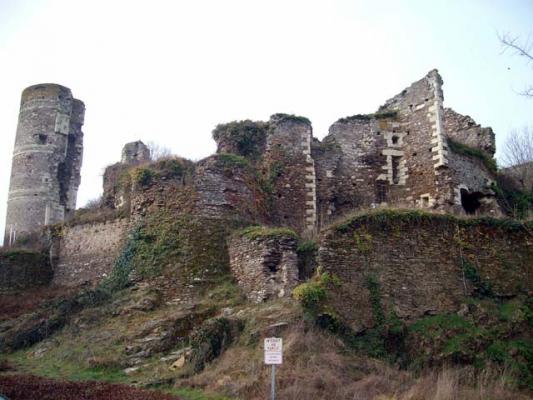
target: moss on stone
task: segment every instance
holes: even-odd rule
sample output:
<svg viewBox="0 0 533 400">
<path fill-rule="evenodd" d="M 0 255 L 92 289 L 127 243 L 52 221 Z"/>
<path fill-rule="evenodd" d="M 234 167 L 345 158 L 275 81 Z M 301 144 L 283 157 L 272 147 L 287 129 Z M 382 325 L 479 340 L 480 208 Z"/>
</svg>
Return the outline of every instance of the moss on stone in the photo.
<svg viewBox="0 0 533 400">
<path fill-rule="evenodd" d="M 236 167 L 241 168 L 245 168 L 250 166 L 250 162 L 244 157 L 239 155 L 228 153 L 220 153 L 216 155 L 217 165 L 223 168 L 231 168 Z"/>
<path fill-rule="evenodd" d="M 262 239 L 278 238 L 283 237 L 290 237 L 296 239 L 299 237 L 292 229 L 283 227 L 269 227 L 265 226 L 253 225 L 240 230 L 236 234 L 251 240 Z"/>
<path fill-rule="evenodd" d="M 347 218 L 343 221 L 332 226 L 332 229 L 342 232 L 368 223 L 387 224 L 391 224 L 395 222 L 417 223 L 428 223 L 432 224 L 439 223 L 450 223 L 459 226 L 486 226 L 503 229 L 509 231 L 517 231 L 533 228 L 533 221 L 523 222 L 506 218 L 481 217 L 477 218 L 463 218 L 450 214 L 438 214 L 432 213 L 418 209 L 382 209 L 378 210 L 359 213 Z"/>
<path fill-rule="evenodd" d="M 471 147 L 459 142 L 452 140 L 454 139 L 447 138 L 448 146 L 451 151 L 457 154 L 474 157 L 480 160 L 487 169 L 491 172 L 495 174 L 497 173 L 497 165 L 496 160 L 487 153 L 477 148 Z"/>
<path fill-rule="evenodd" d="M 216 142 L 228 145 L 239 155 L 255 159 L 261 154 L 261 150 L 264 145 L 266 138 L 267 124 L 263 122 L 256 122 L 248 120 L 236 121 L 224 124 L 220 124 L 213 130 L 212 135 Z"/>
<path fill-rule="evenodd" d="M 378 119 L 397 118 L 397 111 L 380 111 L 380 112 L 368 114 L 358 114 L 341 118 L 336 122 L 341 123 L 347 123 L 359 121 L 370 121 L 374 119 Z"/>
<path fill-rule="evenodd" d="M 276 114 L 271 115 L 270 119 L 275 121 L 278 122 L 293 122 L 300 123 L 311 124 L 311 121 L 307 118 L 302 116 L 298 116 L 291 114 L 280 113 L 276 113 Z"/>
</svg>

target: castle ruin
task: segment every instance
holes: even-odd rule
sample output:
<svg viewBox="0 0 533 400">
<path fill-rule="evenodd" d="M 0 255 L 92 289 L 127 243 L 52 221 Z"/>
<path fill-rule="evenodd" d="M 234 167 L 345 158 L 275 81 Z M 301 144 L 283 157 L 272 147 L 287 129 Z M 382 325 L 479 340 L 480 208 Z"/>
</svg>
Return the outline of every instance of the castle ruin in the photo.
<svg viewBox="0 0 533 400">
<path fill-rule="evenodd" d="M 26 88 L 22 94 L 18 124 L 13 154 L 4 241 L 6 246 L 23 241 L 31 234 L 39 231 L 43 226 L 61 222 L 73 214 L 76 207 L 77 190 L 80 183 L 80 173 L 83 149 L 83 136 L 82 127 L 84 120 L 85 107 L 83 102 L 74 98 L 69 88 L 55 84 L 40 84 Z"/>
<path fill-rule="evenodd" d="M 141 142 L 128 143 L 124 148 L 120 162 L 107 168 L 104 174 L 104 207 L 123 210 L 129 215 L 143 214 L 148 204 L 188 210 L 191 214 L 213 217 L 238 217 L 250 222 L 289 227 L 300 233 L 317 231 L 334 220 L 352 211 L 387 206 L 425 209 L 456 214 L 502 214 L 493 192 L 495 139 L 491 129 L 481 127 L 471 119 L 443 106 L 442 80 L 436 69 L 388 101 L 375 113 L 341 118 L 330 127 L 328 135 L 321 141 L 313 137 L 312 127 L 308 118 L 276 113 L 267 121 L 241 121 L 218 125 L 212 133 L 218 147 L 216 154 L 196 163 L 180 159 L 173 168 L 188 172 L 187 178 L 181 177 L 179 190 L 187 193 L 188 207 L 173 203 L 163 188 L 159 188 L 154 199 L 147 200 L 145 191 L 139 189 L 139 185 L 123 182 L 128 170 L 150 163 L 150 150 Z M 65 220 L 74 211 L 80 176 L 84 104 L 73 98 L 69 89 L 58 85 L 46 84 L 29 87 L 23 93 L 13 161 L 5 240 L 8 245 L 23 235 L 37 231 L 40 227 Z M 150 181 L 162 176 L 159 172 L 142 171 Z M 168 186 L 173 183 L 170 179 L 160 185 Z"/>
</svg>

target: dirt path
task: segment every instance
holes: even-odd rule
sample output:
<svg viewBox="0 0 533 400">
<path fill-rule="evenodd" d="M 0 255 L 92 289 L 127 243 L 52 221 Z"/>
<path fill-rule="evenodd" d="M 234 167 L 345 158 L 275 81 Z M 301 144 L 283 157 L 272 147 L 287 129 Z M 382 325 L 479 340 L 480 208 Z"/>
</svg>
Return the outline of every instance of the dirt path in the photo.
<svg viewBox="0 0 533 400">
<path fill-rule="evenodd" d="M 179 397 L 164 394 L 157 392 L 138 389 L 123 385 L 113 384 L 93 381 L 89 382 L 73 382 L 54 380 L 28 375 L 4 375 L 0 377 L 0 395 L 6 396 L 10 400 L 180 400 Z"/>
</svg>

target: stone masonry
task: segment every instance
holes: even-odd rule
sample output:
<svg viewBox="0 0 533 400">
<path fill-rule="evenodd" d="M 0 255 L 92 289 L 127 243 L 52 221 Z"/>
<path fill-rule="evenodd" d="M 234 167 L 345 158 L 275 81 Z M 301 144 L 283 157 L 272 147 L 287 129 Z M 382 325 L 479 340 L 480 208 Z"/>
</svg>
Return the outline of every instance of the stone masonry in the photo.
<svg viewBox="0 0 533 400">
<path fill-rule="evenodd" d="M 250 301 L 258 303 L 271 299 L 290 295 L 291 291 L 298 283 L 298 262 L 296 250 L 297 242 L 295 238 L 289 235 L 281 235 L 249 238 L 244 235 L 235 234 L 229 242 L 230 267 L 236 279 Z"/>
<path fill-rule="evenodd" d="M 459 220 L 449 215 L 424 214 L 411 211 L 376 211 L 339 224 L 325 231 L 319 252 L 319 263 L 325 271 L 336 275 L 341 283 L 340 287 L 333 289 L 328 295 L 333 307 L 340 315 L 357 333 L 376 325 L 375 306 L 372 302 L 379 294 L 384 315 L 388 316 L 392 314 L 403 320 L 412 321 L 427 315 L 456 313 L 480 287 L 490 288 L 494 297 L 507 298 L 531 291 L 531 267 L 533 263 L 532 239 L 527 229 L 518 223 L 514 226 L 497 226 L 484 219 Z"/>
<path fill-rule="evenodd" d="M 108 275 L 111 271 L 115 261 L 125 241 L 129 226 L 129 219 L 116 219 L 111 221 L 83 224 L 63 227 L 59 238 L 57 258 L 53 264 L 54 276 L 51 284 L 58 286 L 75 286 L 80 284 L 97 282 Z"/>
<path fill-rule="evenodd" d="M 4 244 L 11 245 L 32 233 L 37 232 L 45 225 L 57 223 L 69 218 L 76 208 L 77 189 L 80 183 L 80 173 L 83 149 L 83 134 L 81 129 L 84 121 L 85 108 L 83 102 L 73 98 L 70 89 L 56 84 L 41 84 L 26 88 L 22 94 L 18 124 L 13 155 Z"/>
<path fill-rule="evenodd" d="M 490 128 L 482 128 L 471 119 L 443 106 L 442 79 L 435 69 L 388 101 L 374 114 L 352 116 L 339 119 L 330 127 L 328 135 L 321 141 L 313 138 L 311 124 L 306 118 L 281 114 L 274 114 L 268 122 L 241 121 L 219 126 L 214 133 L 220 152 L 234 152 L 240 156 L 255 155 L 249 161 L 260 171 L 270 206 L 269 223 L 280 226 L 288 226 L 301 233 L 317 230 L 334 220 L 354 210 L 387 206 L 428 209 L 459 214 L 487 213 L 494 215 L 501 214 L 492 186 L 495 177 L 494 172 L 486 162 L 494 156 L 494 134 Z M 240 135 L 227 135 L 229 130 Z"/>
</svg>

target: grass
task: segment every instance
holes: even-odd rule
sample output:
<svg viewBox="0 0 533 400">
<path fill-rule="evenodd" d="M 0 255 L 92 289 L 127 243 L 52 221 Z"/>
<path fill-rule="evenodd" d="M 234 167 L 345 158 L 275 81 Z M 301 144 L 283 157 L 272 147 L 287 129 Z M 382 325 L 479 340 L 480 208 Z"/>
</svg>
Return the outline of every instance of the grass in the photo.
<svg viewBox="0 0 533 400">
<path fill-rule="evenodd" d="M 261 150 L 264 145 L 266 138 L 267 124 L 263 122 L 256 122 L 248 120 L 243 121 L 235 121 L 225 124 L 220 124 L 213 130 L 212 135 L 215 141 L 224 143 L 226 145 L 230 145 L 235 152 L 241 156 L 248 157 L 252 159 L 258 158 L 261 154 Z"/>
<path fill-rule="evenodd" d="M 275 227 L 269 227 L 263 226 L 253 225 L 240 230 L 235 233 L 240 236 L 251 240 L 266 239 L 278 238 L 285 237 L 290 237 L 298 240 L 298 236 L 291 228 Z"/>
<path fill-rule="evenodd" d="M 507 218 L 480 217 L 474 218 L 464 218 L 449 214 L 445 214 L 433 213 L 418 209 L 402 209 L 386 208 L 376 210 L 357 212 L 354 215 L 346 217 L 343 221 L 332 224 L 331 229 L 342 232 L 368 223 L 385 224 L 391 224 L 397 222 L 414 223 L 412 224 L 426 223 L 433 224 L 446 223 L 455 224 L 459 226 L 485 226 L 503 229 L 509 231 L 516 231 L 533 229 L 533 221 L 523 222 Z"/>
<path fill-rule="evenodd" d="M 272 115 L 271 115 L 270 119 L 272 120 L 276 120 L 278 122 L 282 122 L 289 121 L 308 124 L 311 124 L 311 122 L 308 118 L 301 116 L 292 115 L 292 114 L 277 113 Z"/>
<path fill-rule="evenodd" d="M 358 114 L 351 116 L 341 118 L 336 122 L 343 123 L 347 123 L 355 121 L 370 121 L 374 119 L 378 119 L 397 118 L 397 111 L 383 111 L 375 113 L 367 114 Z"/>
<path fill-rule="evenodd" d="M 245 168 L 250 166 L 250 162 L 244 157 L 239 155 L 228 153 L 220 153 L 216 155 L 217 162 L 220 166 L 225 167 L 230 167 L 228 168 L 234 167 Z"/>
<path fill-rule="evenodd" d="M 212 393 L 204 392 L 200 390 L 191 388 L 182 387 L 180 388 L 164 389 L 163 392 L 166 393 L 180 396 L 184 400 L 233 400 L 229 397 Z"/>
</svg>

